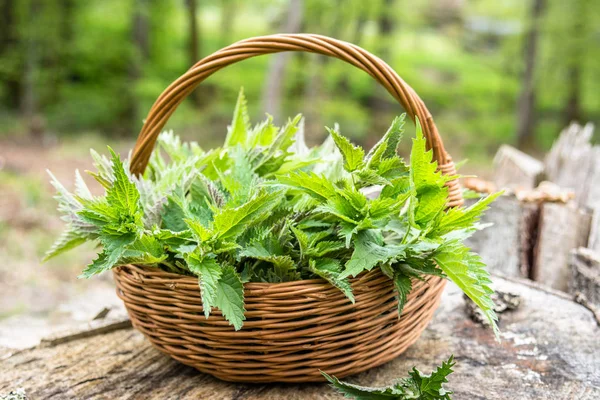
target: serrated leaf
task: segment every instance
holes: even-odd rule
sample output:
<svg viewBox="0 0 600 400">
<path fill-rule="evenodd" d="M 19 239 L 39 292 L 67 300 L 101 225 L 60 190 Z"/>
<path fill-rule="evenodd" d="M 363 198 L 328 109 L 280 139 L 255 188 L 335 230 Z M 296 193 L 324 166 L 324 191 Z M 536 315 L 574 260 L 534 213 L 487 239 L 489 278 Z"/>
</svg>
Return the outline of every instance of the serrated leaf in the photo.
<svg viewBox="0 0 600 400">
<path fill-rule="evenodd" d="M 140 195 L 134 183 L 132 183 L 128 176 L 118 155 L 109 147 L 112 157 L 114 181 L 111 187 L 107 190 L 106 197 L 107 203 L 112 207 L 118 208 L 129 215 L 133 215 L 139 212 L 139 203 Z"/>
<path fill-rule="evenodd" d="M 412 289 L 412 283 L 411 278 L 401 273 L 395 272 L 393 282 L 394 280 L 394 285 L 396 289 L 398 302 L 398 312 L 399 316 L 401 315 L 404 307 L 406 303 L 408 295 Z"/>
<path fill-rule="evenodd" d="M 344 168 L 349 172 L 356 171 L 364 166 L 364 150 L 359 146 L 355 146 L 345 137 L 335 130 L 331 129 L 328 129 L 335 143 L 342 155 L 344 160 Z"/>
<path fill-rule="evenodd" d="M 456 241 L 452 241 L 441 246 L 434 256 L 434 260 L 447 276 L 451 280 L 481 309 L 491 325 L 497 337 L 499 333 L 496 323 L 497 317 L 494 311 L 494 304 L 491 298 L 493 291 L 489 286 L 491 282 L 490 276 L 483 263 L 478 255 L 469 251 L 467 247 L 461 243 Z"/>
<path fill-rule="evenodd" d="M 283 197 L 283 193 L 277 191 L 272 193 L 263 192 L 239 207 L 233 208 L 225 207 L 215 214 L 213 225 L 218 237 L 224 240 L 235 238 L 248 228 L 253 224 L 267 217 L 269 212 L 279 204 Z"/>
<path fill-rule="evenodd" d="M 86 199 L 90 199 L 93 197 L 90 191 L 82 177 L 78 169 L 76 169 L 75 174 L 75 193 L 78 197 Z"/>
<path fill-rule="evenodd" d="M 415 368 L 409 371 L 409 377 L 402 379 L 393 385 L 381 388 L 365 387 L 344 382 L 321 371 L 322 375 L 330 382 L 331 386 L 348 399 L 366 400 L 450 400 L 452 392 L 444 388 L 443 384 L 447 382 L 447 376 L 453 372 L 452 368 L 455 364 L 452 356 L 433 372 L 429 375 L 425 375 Z"/>
<path fill-rule="evenodd" d="M 212 258 L 206 257 L 202 257 L 194 253 L 191 253 L 185 258 L 190 271 L 199 277 L 199 284 L 201 291 L 202 303 L 205 317 L 208 318 L 213 307 L 218 306 L 217 297 L 218 297 L 217 293 L 219 289 L 219 282 L 222 276 L 222 270 L 220 265 Z"/>
<path fill-rule="evenodd" d="M 394 259 L 404 256 L 406 248 L 405 246 L 384 246 L 382 240 L 378 237 L 380 234 L 373 230 L 367 230 L 358 233 L 356 238 L 353 243 L 354 245 L 354 251 L 351 258 L 345 265 L 345 269 L 340 276 L 341 279 L 350 276 L 354 277 L 364 271 L 368 271 L 380 263 L 386 263 Z"/>
<path fill-rule="evenodd" d="M 452 356 L 433 372 L 429 375 L 425 375 L 414 367 L 409 374 L 413 381 L 418 385 L 421 396 L 425 399 L 431 399 L 450 400 L 450 395 L 453 393 L 444 389 L 443 384 L 448 382 L 447 377 L 449 375 L 453 372 L 452 368 L 455 364 L 453 356 Z"/>
<path fill-rule="evenodd" d="M 231 147 L 238 144 L 242 145 L 246 143 L 251 128 L 246 99 L 244 93 L 243 88 L 241 88 L 237 100 L 231 125 L 228 127 L 228 131 L 225 142 L 225 147 Z"/>
<path fill-rule="evenodd" d="M 338 252 L 346 247 L 343 242 L 335 241 L 320 241 L 313 246 L 307 249 L 306 252 L 307 255 L 317 258 L 322 257 L 331 253 Z"/>
<path fill-rule="evenodd" d="M 336 196 L 336 190 L 332 183 L 322 175 L 317 175 L 313 173 L 308 173 L 299 171 L 286 176 L 279 177 L 279 182 L 287 185 L 292 188 L 300 190 L 306 193 L 312 197 L 319 200 L 324 201 Z"/>
<path fill-rule="evenodd" d="M 498 197 L 504 193 L 502 191 L 490 195 L 481 199 L 474 204 L 467 208 L 459 207 L 451 208 L 446 212 L 442 216 L 439 223 L 432 234 L 435 234 L 441 236 L 452 231 L 473 227 L 479 220 L 481 215 L 488 209 L 490 204 Z"/>
<path fill-rule="evenodd" d="M 152 235 L 144 234 L 139 237 L 125 249 L 119 261 L 120 264 L 152 265 L 157 265 L 167 259 L 167 256 L 162 245 L 157 238 Z"/>
<path fill-rule="evenodd" d="M 103 250 L 93 262 L 85 268 L 79 278 L 87 278 L 111 269 L 116 266 L 118 266 L 121 259 L 126 250 L 126 247 L 135 240 L 135 234 L 130 233 L 119 235 L 104 235 L 100 237 L 103 246 Z"/>
<path fill-rule="evenodd" d="M 317 275 L 326 280 L 334 286 L 341 290 L 352 303 L 355 303 L 355 300 L 350 283 L 347 278 L 340 277 L 342 269 L 339 260 L 328 258 L 321 258 L 319 259 L 311 259 L 309 263 L 309 269 Z"/>
<path fill-rule="evenodd" d="M 269 251 L 261 244 L 255 242 L 240 252 L 240 257 L 244 257 L 267 262 L 272 265 L 272 272 L 271 276 L 274 280 L 271 282 L 284 282 L 298 280 L 300 279 L 300 275 L 296 270 L 296 266 L 294 260 L 288 255 L 282 255 L 274 254 Z"/>
<path fill-rule="evenodd" d="M 237 330 L 241 329 L 245 317 L 243 285 L 239 276 L 233 267 L 227 265 L 222 267 L 222 274 L 217 284 L 217 288 L 216 305 L 221 311 L 226 320 Z"/>
<path fill-rule="evenodd" d="M 69 228 L 61 234 L 51 247 L 45 254 L 42 261 L 44 262 L 56 256 L 74 248 L 84 243 L 87 239 L 83 236 L 75 231 L 71 228 Z"/>
<path fill-rule="evenodd" d="M 322 371 L 321 373 L 330 383 L 332 387 L 349 399 L 364 400 L 397 400 L 401 399 L 398 394 L 392 387 L 384 388 L 376 388 L 361 386 L 340 381 L 335 377 L 329 375 Z"/>
<path fill-rule="evenodd" d="M 375 146 L 371 149 L 367 155 L 367 166 L 370 168 L 376 168 L 383 159 L 389 159 L 397 155 L 397 149 L 403 133 L 403 129 L 405 118 L 405 113 L 400 116 L 395 118 L 386 133 Z"/>
</svg>

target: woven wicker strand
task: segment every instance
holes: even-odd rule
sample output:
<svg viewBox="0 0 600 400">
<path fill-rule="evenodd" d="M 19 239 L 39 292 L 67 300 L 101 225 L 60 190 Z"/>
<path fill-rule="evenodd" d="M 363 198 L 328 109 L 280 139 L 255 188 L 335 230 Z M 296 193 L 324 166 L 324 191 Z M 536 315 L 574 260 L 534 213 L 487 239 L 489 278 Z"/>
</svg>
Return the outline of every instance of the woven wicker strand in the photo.
<svg viewBox="0 0 600 400">
<path fill-rule="evenodd" d="M 117 293 L 124 302 L 134 326 L 146 336 L 156 348 L 177 360 L 223 380 L 241 382 L 306 382 L 323 380 L 320 370 L 342 378 L 382 364 L 398 356 L 416 341 L 431 319 L 439 303 L 445 282 L 442 278 L 430 277 L 425 281 L 414 281 L 402 314 L 398 317 L 396 293 L 392 282 L 376 268 L 351 280 L 356 300 L 352 305 L 340 290 L 319 279 L 280 283 L 245 283 L 244 290 L 246 311 L 244 325 L 240 331 L 235 331 L 217 310 L 213 310 L 209 318 L 204 317 L 197 278 L 170 273 L 154 268 L 130 265 L 113 269 Z M 133 151 L 130 167 L 132 173 L 141 174 L 145 169 L 159 133 L 178 105 L 202 81 L 223 67 L 254 56 L 285 51 L 300 51 L 317 53 L 341 59 L 365 71 L 382 85 L 402 106 L 413 120 L 419 119 L 428 144 L 441 172 L 452 177 L 456 172 L 451 157 L 447 154 L 432 118 L 421 99 L 386 63 L 357 46 L 319 35 L 305 34 L 284 34 L 247 39 L 233 44 L 201 60 L 166 89 L 151 108 Z M 457 180 L 449 181 L 449 207 L 462 205 L 461 190 Z"/>
<path fill-rule="evenodd" d="M 196 278 L 177 275 L 146 267 L 126 266 L 115 270 L 117 293 L 124 302 L 135 326 L 161 351 L 186 364 L 224 380 L 244 382 L 305 382 L 323 380 L 319 369 L 340 377 L 360 372 L 393 359 L 415 342 L 430 320 L 438 304 L 445 282 L 439 278 L 431 278 L 426 282 L 416 281 L 400 319 L 397 314 L 397 304 L 393 284 L 377 269 L 351 280 L 357 301 L 352 305 L 338 289 L 321 280 L 308 280 L 276 284 L 260 283 L 245 283 L 246 320 L 241 331 L 234 331 L 216 309 L 207 320 L 204 315 Z"/>
</svg>

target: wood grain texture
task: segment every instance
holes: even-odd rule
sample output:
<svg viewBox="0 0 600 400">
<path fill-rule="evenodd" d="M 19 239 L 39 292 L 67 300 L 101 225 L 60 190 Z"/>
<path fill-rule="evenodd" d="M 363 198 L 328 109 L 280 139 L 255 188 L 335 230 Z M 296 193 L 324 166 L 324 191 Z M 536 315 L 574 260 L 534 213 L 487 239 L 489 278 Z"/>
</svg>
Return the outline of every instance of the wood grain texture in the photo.
<svg viewBox="0 0 600 400">
<path fill-rule="evenodd" d="M 497 152 L 494 158 L 494 182 L 498 188 L 523 189 L 532 189 L 536 187 L 542 178 L 544 170 L 544 166 L 542 162 L 511 146 L 507 145 L 502 145 Z"/>
<path fill-rule="evenodd" d="M 528 256 L 535 240 L 535 227 L 537 223 L 537 211 L 539 207 L 537 204 L 520 202 L 513 196 L 501 196 L 491 206 L 481 219 L 481 223 L 493 225 L 476 233 L 466 241 L 467 245 L 480 255 L 492 273 L 513 277 L 528 277 L 530 261 Z M 476 200 L 466 200 L 466 206 L 473 204 Z"/>
<path fill-rule="evenodd" d="M 587 245 L 591 223 L 591 214 L 585 210 L 570 206 L 556 203 L 543 203 L 538 228 L 538 236 L 534 253 L 534 261 L 531 275 L 533 279 L 558 290 L 567 291 L 569 278 L 569 256 L 572 249 Z"/>
<path fill-rule="evenodd" d="M 569 283 L 569 292 L 573 294 L 580 294 L 584 295 L 586 300 L 600 307 L 600 254 L 585 248 L 578 248 L 571 252 L 569 265 L 571 272 Z"/>
<path fill-rule="evenodd" d="M 522 303 L 518 309 L 501 315 L 502 343 L 496 342 L 490 329 L 481 327 L 466 317 L 462 293 L 452 285 L 448 286 L 435 318 L 418 342 L 402 356 L 384 365 L 348 379 L 364 385 L 385 385 L 404 375 L 414 365 L 427 372 L 453 352 L 458 362 L 455 374 L 451 375 L 449 387 L 456 392 L 456 399 L 486 399 L 490 400 L 516 398 L 521 400 L 564 399 L 592 400 L 600 397 L 600 349 L 597 341 L 600 331 L 590 311 L 570 300 L 567 296 L 538 289 L 525 283 L 495 278 L 496 288 L 521 295 Z M 22 386 L 33 399 L 217 399 L 229 400 L 284 399 L 289 400 L 342 399 L 325 384 L 238 384 L 223 382 L 178 363 L 152 348 L 139 332 L 125 329 L 50 347 L 27 350 L 0 361 L 0 395 Z"/>
</svg>

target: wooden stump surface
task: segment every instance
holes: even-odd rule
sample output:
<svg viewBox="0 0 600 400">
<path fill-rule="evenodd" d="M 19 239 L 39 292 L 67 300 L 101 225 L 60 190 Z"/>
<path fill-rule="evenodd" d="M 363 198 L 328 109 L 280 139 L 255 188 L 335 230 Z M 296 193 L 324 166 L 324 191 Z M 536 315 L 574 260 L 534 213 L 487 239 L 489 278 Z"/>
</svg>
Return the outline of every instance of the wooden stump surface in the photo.
<svg viewBox="0 0 600 400">
<path fill-rule="evenodd" d="M 495 342 L 491 329 L 480 326 L 466 315 L 463 296 L 453 284 L 448 285 L 441 306 L 432 322 L 418 342 L 403 355 L 385 365 L 348 379 L 363 385 L 384 386 L 403 376 L 414 365 L 426 373 L 451 354 L 455 355 L 457 365 L 448 385 L 456 393 L 454 399 L 579 399 L 600 399 L 600 328 L 589 310 L 571 300 L 567 295 L 540 289 L 530 284 L 495 278 L 495 288 L 521 296 L 521 304 L 518 309 L 500 314 L 501 343 Z M 236 384 L 223 382 L 178 363 L 154 349 L 140 333 L 129 328 L 122 329 L 51 346 L 47 345 L 0 356 L 0 396 L 23 386 L 30 399 L 221 399 L 227 400 L 274 399 L 339 399 L 343 398 L 325 384 L 269 385 Z"/>
</svg>

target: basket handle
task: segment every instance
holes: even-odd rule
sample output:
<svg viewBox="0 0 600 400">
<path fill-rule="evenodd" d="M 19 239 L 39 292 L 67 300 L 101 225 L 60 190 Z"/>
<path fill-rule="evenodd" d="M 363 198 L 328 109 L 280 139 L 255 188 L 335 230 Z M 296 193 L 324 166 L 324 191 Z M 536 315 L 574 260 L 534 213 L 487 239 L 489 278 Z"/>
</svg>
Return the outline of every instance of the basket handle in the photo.
<svg viewBox="0 0 600 400">
<path fill-rule="evenodd" d="M 356 45 L 316 34 L 278 34 L 268 36 L 249 38 L 230 45 L 201 60 L 165 89 L 155 102 L 149 112 L 133 150 L 130 166 L 131 172 L 136 175 L 142 174 L 147 165 L 158 135 L 171 115 L 182 101 L 188 95 L 205 79 L 222 68 L 242 60 L 260 55 L 289 51 L 300 51 L 320 54 L 340 59 L 366 72 L 383 86 L 402 106 L 413 121 L 418 117 L 429 148 L 433 150 L 433 155 L 438 164 L 439 170 L 448 175 L 455 175 L 456 171 L 453 161 L 444 148 L 442 141 L 432 117 L 422 100 L 410 86 L 400 78 L 396 72 L 382 60 Z M 458 180 L 454 180 L 447 183 L 449 190 L 448 207 L 462 205 L 462 196 Z"/>
</svg>

